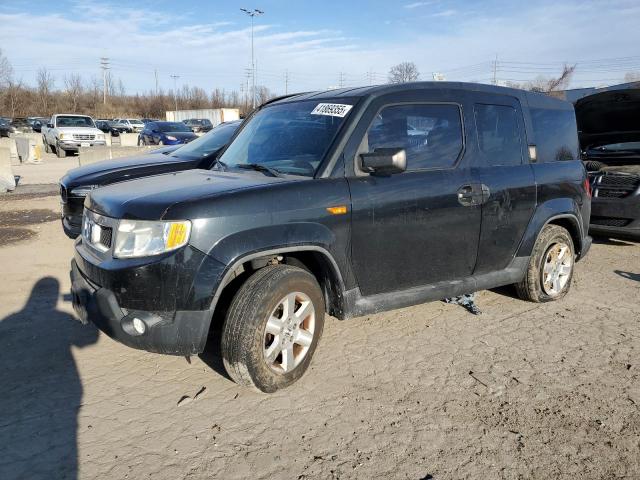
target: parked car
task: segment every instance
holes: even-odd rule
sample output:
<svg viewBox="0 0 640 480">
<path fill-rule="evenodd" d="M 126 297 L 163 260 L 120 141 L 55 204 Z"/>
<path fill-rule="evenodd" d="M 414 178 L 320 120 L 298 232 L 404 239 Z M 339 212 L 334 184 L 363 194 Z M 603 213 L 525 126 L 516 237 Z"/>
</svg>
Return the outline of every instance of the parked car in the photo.
<svg viewBox="0 0 640 480">
<path fill-rule="evenodd" d="M 162 121 L 158 119 L 144 118 L 140 120 L 145 124 L 145 125 L 150 122 L 155 122 Z"/>
<path fill-rule="evenodd" d="M 174 145 L 149 151 L 147 154 L 99 162 L 70 170 L 60 181 L 60 191 L 62 210 L 62 226 L 65 233 L 69 238 L 75 239 L 81 232 L 83 205 L 86 195 L 96 188 L 125 180 L 178 171 L 193 169 L 208 169 L 213 165 L 219 152 L 230 140 L 242 122 L 234 121 L 219 125 L 207 134 L 186 145 Z"/>
<path fill-rule="evenodd" d="M 209 131 L 213 128 L 213 125 L 209 119 L 189 119 L 182 121 L 195 133 L 205 133 Z"/>
<path fill-rule="evenodd" d="M 148 122 L 138 136 L 138 145 L 172 145 L 186 143 L 198 137 L 183 122 Z"/>
<path fill-rule="evenodd" d="M 485 85 L 431 82 L 346 89 L 304 94 L 270 103 L 247 120 L 210 171 L 193 170 L 120 183 L 92 191 L 85 201 L 84 226 L 72 263 L 73 304 L 82 321 L 93 321 L 106 334 L 128 346 L 166 354 L 187 355 L 202 353 L 212 325 L 219 326 L 222 359 L 229 375 L 239 383 L 269 393 L 294 383 L 307 369 L 322 333 L 325 311 L 341 320 L 514 283 L 521 298 L 539 303 L 561 299 L 570 288 L 575 262 L 587 253 L 590 202 L 586 172 L 580 160 L 574 109 L 570 103 L 536 93 Z M 420 125 L 426 135 L 412 135 L 410 126 Z"/>
<path fill-rule="evenodd" d="M 41 133 L 41 129 L 44 124 L 45 126 L 49 119 L 48 118 L 40 117 L 34 117 L 31 123 L 31 126 L 34 132 L 39 133 Z"/>
<path fill-rule="evenodd" d="M 640 240 L 640 126 L 638 119 L 640 112 L 640 88 L 619 90 L 610 90 L 594 94 L 578 100 L 575 105 L 583 159 L 589 174 L 593 198 L 590 231 L 595 235 L 625 238 Z"/>
<path fill-rule="evenodd" d="M 11 125 L 13 128 L 15 133 L 29 133 L 33 131 L 32 127 L 27 118 L 21 117 L 16 117 L 11 121 Z"/>
<path fill-rule="evenodd" d="M 48 124 L 42 126 L 41 131 L 44 148 L 47 153 L 54 151 L 58 157 L 63 158 L 70 152 L 77 152 L 80 147 L 85 147 L 102 146 L 106 145 L 105 135 L 101 130 L 97 129 L 92 118 L 84 115 L 66 114 L 57 114 L 52 116 Z"/>
<path fill-rule="evenodd" d="M 0 138 L 3 137 L 9 137 L 11 133 L 15 133 L 15 132 L 14 128 L 10 125 L 10 120 L 5 118 L 0 118 Z"/>
<path fill-rule="evenodd" d="M 128 130 L 132 133 L 137 133 L 141 132 L 144 128 L 145 124 L 141 120 L 137 119 L 118 118 L 113 120 L 119 124 L 127 126 L 131 130 Z"/>
</svg>

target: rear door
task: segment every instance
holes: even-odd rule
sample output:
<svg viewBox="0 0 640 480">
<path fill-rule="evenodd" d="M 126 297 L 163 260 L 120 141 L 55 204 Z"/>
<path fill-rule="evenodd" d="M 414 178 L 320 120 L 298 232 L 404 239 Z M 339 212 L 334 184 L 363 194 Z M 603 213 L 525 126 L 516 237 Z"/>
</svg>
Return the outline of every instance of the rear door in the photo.
<svg viewBox="0 0 640 480">
<path fill-rule="evenodd" d="M 479 274 L 504 269 L 514 256 L 536 207 L 536 187 L 532 167 L 529 162 L 527 142 L 521 105 L 517 98 L 508 96 L 483 94 L 474 94 L 473 110 L 476 135 L 474 148 L 478 151 L 471 168 L 471 174 L 484 193 L 482 208 L 482 220 L 477 262 L 474 273 Z"/>
<path fill-rule="evenodd" d="M 465 154 L 465 117 L 459 91 L 444 95 L 441 91 L 423 92 L 389 95 L 374 101 L 365 112 L 345 150 L 345 165 L 352 198 L 352 263 L 362 295 L 370 295 L 401 290 L 442 281 L 463 278 L 471 275 L 476 259 L 481 207 L 461 200 L 458 193 L 470 187 L 468 161 Z M 372 151 L 378 148 L 404 148 L 407 154 L 407 171 L 389 176 L 368 175 L 360 170 L 360 154 Z"/>
</svg>

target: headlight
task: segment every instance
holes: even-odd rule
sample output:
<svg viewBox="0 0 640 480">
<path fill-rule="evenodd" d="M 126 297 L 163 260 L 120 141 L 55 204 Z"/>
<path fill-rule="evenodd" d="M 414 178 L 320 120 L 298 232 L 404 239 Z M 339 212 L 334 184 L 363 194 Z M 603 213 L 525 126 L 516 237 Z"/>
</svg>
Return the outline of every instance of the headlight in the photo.
<svg viewBox="0 0 640 480">
<path fill-rule="evenodd" d="M 168 140 L 172 140 L 173 141 L 177 140 L 177 138 L 173 136 L 167 135 L 166 137 Z"/>
<path fill-rule="evenodd" d="M 100 186 L 98 185 L 85 185 L 87 186 L 82 186 L 74 188 L 70 191 L 71 196 L 81 197 L 85 197 L 94 189 L 98 188 Z"/>
<path fill-rule="evenodd" d="M 103 140 L 105 139 L 105 135 L 103 134 L 97 134 L 96 137 L 97 140 Z"/>
<path fill-rule="evenodd" d="M 188 242 L 191 229 L 191 221 L 151 221 L 121 220 L 116 231 L 114 253 L 114 257 L 123 258 L 150 256 L 178 249 Z"/>
<path fill-rule="evenodd" d="M 62 140 L 64 139 L 64 133 L 60 133 L 59 135 L 59 139 Z"/>
</svg>

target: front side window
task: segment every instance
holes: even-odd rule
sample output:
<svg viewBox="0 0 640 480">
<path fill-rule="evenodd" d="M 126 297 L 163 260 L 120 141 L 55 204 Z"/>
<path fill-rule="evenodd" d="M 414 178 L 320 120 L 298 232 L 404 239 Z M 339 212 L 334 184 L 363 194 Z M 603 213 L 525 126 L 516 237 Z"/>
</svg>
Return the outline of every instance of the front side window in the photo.
<svg viewBox="0 0 640 480">
<path fill-rule="evenodd" d="M 341 98 L 334 103 L 328 100 L 322 102 L 306 100 L 273 105 L 263 108 L 250 119 L 219 159 L 230 168 L 245 164 L 256 164 L 269 167 L 283 173 L 307 176 L 314 176 L 338 132 L 347 119 L 352 107 L 347 99 Z"/>
<path fill-rule="evenodd" d="M 407 157 L 407 171 L 415 170 L 452 167 L 456 162 L 463 148 L 463 133 L 461 115 L 459 106 L 450 104 L 409 104 L 388 106 L 382 109 L 376 116 L 366 134 L 360 149 L 360 153 L 372 152 L 379 148 L 401 148 L 405 150 Z"/>
<path fill-rule="evenodd" d="M 493 166 L 522 165 L 522 142 L 516 109 L 510 106 L 483 104 L 476 104 L 474 108 L 475 112 L 475 119 L 478 138 L 478 143 L 480 150 L 485 155 L 485 164 Z"/>
</svg>

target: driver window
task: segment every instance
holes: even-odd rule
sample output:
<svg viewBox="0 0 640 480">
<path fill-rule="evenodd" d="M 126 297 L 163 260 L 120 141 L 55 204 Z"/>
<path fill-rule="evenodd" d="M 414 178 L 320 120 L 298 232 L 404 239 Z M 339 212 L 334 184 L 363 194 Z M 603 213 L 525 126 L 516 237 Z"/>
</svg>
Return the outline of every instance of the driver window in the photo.
<svg viewBox="0 0 640 480">
<path fill-rule="evenodd" d="M 407 171 L 436 168 L 446 168 L 454 165 L 463 148 L 463 135 L 460 109 L 457 105 L 445 104 L 408 104 L 385 107 L 377 114 L 364 137 L 360 149 L 360 153 L 371 152 L 379 148 L 404 148 L 407 156 Z"/>
</svg>

